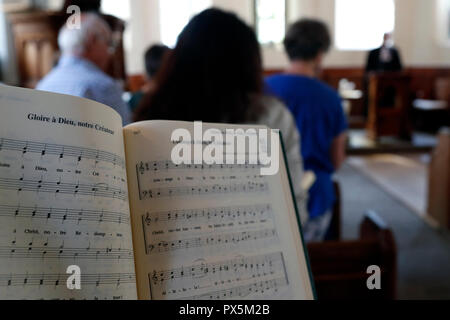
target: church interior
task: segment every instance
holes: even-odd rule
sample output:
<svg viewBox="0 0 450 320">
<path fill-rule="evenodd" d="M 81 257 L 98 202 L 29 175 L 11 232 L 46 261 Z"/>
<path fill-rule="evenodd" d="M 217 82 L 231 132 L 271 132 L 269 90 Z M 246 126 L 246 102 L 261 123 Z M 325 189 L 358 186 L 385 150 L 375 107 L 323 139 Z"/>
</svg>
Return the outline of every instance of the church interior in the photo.
<svg viewBox="0 0 450 320">
<path fill-rule="evenodd" d="M 151 45 L 162 44 L 172 49 L 177 44 L 177 36 L 192 17 L 211 6 L 234 13 L 255 30 L 260 45 L 264 77 L 282 74 L 289 66 L 289 59 L 283 47 L 283 40 L 290 25 L 302 18 L 318 19 L 328 26 L 331 36 L 331 44 L 316 77 L 339 94 L 348 126 L 345 144 L 346 157 L 342 166 L 333 176 L 333 185 L 336 195 L 329 229 L 324 241 L 307 243 L 307 248 L 318 299 L 450 299 L 450 0 L 182 0 L 112 0 L 92 1 L 48 0 L 0 0 L 0 83 L 33 89 L 56 65 L 61 54 L 58 44 L 58 32 L 72 12 L 71 5 L 93 6 L 110 26 L 115 49 L 106 71 L 123 89 L 123 100 L 128 101 L 148 83 L 144 54 Z M 367 265 L 378 265 L 381 269 L 381 290 L 370 291 L 360 285 L 367 277 Z"/>
</svg>

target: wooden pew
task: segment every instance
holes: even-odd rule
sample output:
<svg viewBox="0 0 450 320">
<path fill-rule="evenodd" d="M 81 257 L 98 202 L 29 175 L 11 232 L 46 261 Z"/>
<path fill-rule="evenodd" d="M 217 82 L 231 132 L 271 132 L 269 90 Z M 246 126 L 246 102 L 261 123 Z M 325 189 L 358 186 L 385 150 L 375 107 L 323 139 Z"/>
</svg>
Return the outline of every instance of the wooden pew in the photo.
<svg viewBox="0 0 450 320">
<path fill-rule="evenodd" d="M 346 241 L 333 241 L 318 243 L 309 243 L 307 246 L 318 299 L 396 299 L 396 280 L 397 276 L 396 265 L 396 245 L 392 232 L 375 212 L 368 211 L 360 227 L 360 240 Z M 366 282 L 371 274 L 367 274 L 367 268 L 372 265 L 378 265 L 381 270 L 381 290 L 368 290 Z"/>
<path fill-rule="evenodd" d="M 431 162 L 429 168 L 428 210 L 427 211 L 429 216 L 443 227 L 450 229 L 450 128 L 443 128 L 440 132 L 438 140 L 438 144 L 433 153 Z"/>
<path fill-rule="evenodd" d="M 325 236 L 325 241 L 339 241 L 341 238 L 341 192 L 339 183 L 337 181 L 333 181 L 333 184 L 336 196 L 336 201 L 333 207 L 332 212 L 332 216 L 328 230 Z"/>
</svg>

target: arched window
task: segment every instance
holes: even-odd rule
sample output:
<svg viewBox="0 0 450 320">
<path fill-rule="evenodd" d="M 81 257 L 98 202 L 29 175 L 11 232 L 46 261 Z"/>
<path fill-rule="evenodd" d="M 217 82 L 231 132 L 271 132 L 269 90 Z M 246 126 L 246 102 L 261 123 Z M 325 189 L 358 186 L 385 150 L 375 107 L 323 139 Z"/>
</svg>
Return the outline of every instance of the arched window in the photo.
<svg viewBox="0 0 450 320">
<path fill-rule="evenodd" d="M 395 5 L 394 0 L 335 0 L 335 44 L 338 49 L 345 50 L 369 50 L 380 46 L 382 42 L 384 33 L 393 31 L 395 23 Z"/>
</svg>

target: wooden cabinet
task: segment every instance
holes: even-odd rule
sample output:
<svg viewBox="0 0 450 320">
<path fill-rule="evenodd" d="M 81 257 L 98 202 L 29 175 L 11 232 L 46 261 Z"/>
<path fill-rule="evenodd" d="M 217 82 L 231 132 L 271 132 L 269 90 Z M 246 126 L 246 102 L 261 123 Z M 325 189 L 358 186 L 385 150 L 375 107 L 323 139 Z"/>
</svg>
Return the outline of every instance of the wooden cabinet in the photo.
<svg viewBox="0 0 450 320">
<path fill-rule="evenodd" d="M 58 31 L 65 21 L 65 17 L 63 14 L 34 11 L 23 13 L 16 13 L 8 15 L 13 35 L 18 67 L 19 77 L 21 86 L 30 88 L 34 88 L 38 81 L 50 71 L 57 60 L 59 50 L 57 42 Z"/>
</svg>

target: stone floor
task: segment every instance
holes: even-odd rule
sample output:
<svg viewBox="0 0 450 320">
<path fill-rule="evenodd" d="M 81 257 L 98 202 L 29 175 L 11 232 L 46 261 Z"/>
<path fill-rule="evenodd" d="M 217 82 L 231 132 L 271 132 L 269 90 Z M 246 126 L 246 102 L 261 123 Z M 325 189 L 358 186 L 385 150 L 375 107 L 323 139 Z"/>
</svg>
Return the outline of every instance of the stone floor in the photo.
<svg viewBox="0 0 450 320">
<path fill-rule="evenodd" d="M 356 239 L 358 235 L 359 225 L 363 218 L 364 212 L 368 209 L 375 210 L 391 228 L 395 236 L 398 250 L 398 288 L 397 295 L 399 299 L 450 299 L 450 231 L 432 229 L 428 224 L 409 208 L 386 192 L 360 172 L 345 164 L 336 177 L 341 186 L 343 203 L 342 212 L 342 231 L 344 239 Z"/>
</svg>

